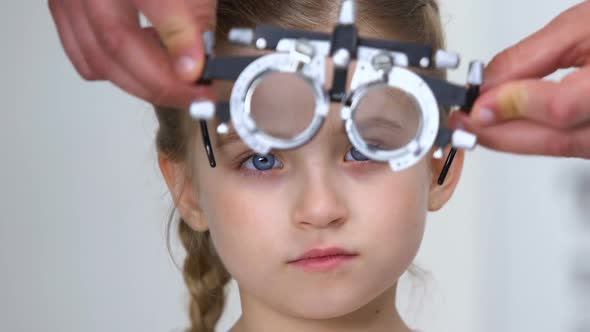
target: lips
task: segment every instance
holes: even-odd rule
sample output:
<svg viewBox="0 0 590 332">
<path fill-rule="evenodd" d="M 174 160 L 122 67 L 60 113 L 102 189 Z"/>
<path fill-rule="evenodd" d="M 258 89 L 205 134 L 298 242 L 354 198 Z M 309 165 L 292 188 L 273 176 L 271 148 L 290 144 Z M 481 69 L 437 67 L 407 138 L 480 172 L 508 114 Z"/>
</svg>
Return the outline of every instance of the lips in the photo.
<svg viewBox="0 0 590 332">
<path fill-rule="evenodd" d="M 335 247 L 320 249 L 318 248 L 310 250 L 306 252 L 298 258 L 289 262 L 292 263 L 303 260 L 317 258 L 335 256 L 355 256 L 358 254 L 341 248 Z"/>
</svg>

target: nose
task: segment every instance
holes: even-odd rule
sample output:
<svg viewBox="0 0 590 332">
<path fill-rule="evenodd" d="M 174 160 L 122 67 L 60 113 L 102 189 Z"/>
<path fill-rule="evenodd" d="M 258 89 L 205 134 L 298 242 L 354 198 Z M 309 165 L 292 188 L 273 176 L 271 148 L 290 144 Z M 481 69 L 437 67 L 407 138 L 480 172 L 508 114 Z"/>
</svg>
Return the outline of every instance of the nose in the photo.
<svg viewBox="0 0 590 332">
<path fill-rule="evenodd" d="M 299 228 L 323 228 L 339 226 L 347 220 L 349 211 L 345 199 L 345 192 L 341 186 L 342 181 L 338 181 L 338 177 L 333 171 L 331 175 L 327 167 L 311 166 L 309 171 L 302 171 L 297 182 L 295 193 L 296 197 L 293 210 L 293 220 Z"/>
</svg>

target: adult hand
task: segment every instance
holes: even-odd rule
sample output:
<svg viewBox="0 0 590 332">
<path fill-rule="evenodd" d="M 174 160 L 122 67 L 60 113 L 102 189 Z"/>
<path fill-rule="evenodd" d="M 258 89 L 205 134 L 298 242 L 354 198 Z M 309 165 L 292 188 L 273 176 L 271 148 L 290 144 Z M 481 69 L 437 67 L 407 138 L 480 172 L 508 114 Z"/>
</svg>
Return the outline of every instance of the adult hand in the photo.
<svg viewBox="0 0 590 332">
<path fill-rule="evenodd" d="M 481 96 L 476 103 L 470 116 L 460 112 L 454 112 L 450 120 L 451 127 L 456 127 L 460 124 L 478 136 L 479 144 L 500 151 L 524 154 L 577 157 L 590 159 L 590 23 L 590 1 L 586 1 L 564 12 L 539 31 L 496 56 L 487 67 Z M 541 79 L 559 68 L 579 67 L 578 69 L 564 78 L 561 82 L 553 82 Z"/>
<path fill-rule="evenodd" d="M 165 106 L 186 107 L 194 100 L 205 95 L 210 98 L 210 88 L 196 87 L 193 83 L 202 73 L 204 62 L 204 48 L 201 35 L 203 31 L 214 30 L 217 0 L 49 0 L 48 4 L 63 46 L 69 58 L 80 75 L 88 81 L 108 80 L 129 93 L 157 105 Z M 153 28 L 141 28 L 139 20 L 140 11 L 153 24 Z"/>
</svg>

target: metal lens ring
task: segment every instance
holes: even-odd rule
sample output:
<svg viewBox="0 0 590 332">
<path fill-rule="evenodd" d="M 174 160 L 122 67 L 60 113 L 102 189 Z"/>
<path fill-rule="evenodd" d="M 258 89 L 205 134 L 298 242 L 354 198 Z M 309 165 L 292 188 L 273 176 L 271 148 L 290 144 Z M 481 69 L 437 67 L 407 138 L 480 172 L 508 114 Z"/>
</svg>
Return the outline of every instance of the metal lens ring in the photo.
<svg viewBox="0 0 590 332">
<path fill-rule="evenodd" d="M 439 109 L 437 101 L 432 91 L 423 79 L 408 69 L 394 66 L 389 72 L 377 71 L 368 63 L 358 62 L 353 79 L 354 89 L 349 96 L 350 106 L 344 106 L 342 110 L 342 118 L 345 122 L 345 128 L 352 145 L 365 156 L 374 160 L 388 162 L 393 171 L 403 170 L 416 164 L 427 154 L 433 145 L 439 129 Z M 357 118 L 359 107 L 365 98 L 374 90 L 390 88 L 414 102 L 418 113 L 417 124 L 412 127 L 413 131 L 409 139 L 397 148 L 377 148 L 363 136 L 362 125 Z M 398 129 L 393 126 L 388 127 L 377 123 L 382 133 L 390 133 Z M 374 113 L 385 112 L 388 110 L 375 108 Z M 372 120 L 380 120 L 377 115 Z"/>
<path fill-rule="evenodd" d="M 310 141 L 322 125 L 329 110 L 329 100 L 323 88 L 325 80 L 325 58 L 321 56 L 312 57 L 309 63 L 298 63 L 298 60 L 288 53 L 273 53 L 261 57 L 254 61 L 242 71 L 234 84 L 230 99 L 230 110 L 232 122 L 237 133 L 252 150 L 260 154 L 267 154 L 273 149 L 291 149 L 296 148 Z M 296 75 L 290 77 L 298 81 L 298 85 L 303 85 L 311 91 L 315 104 L 308 126 L 306 120 L 296 120 L 302 110 L 286 105 L 281 105 L 288 108 L 287 114 L 271 115 L 276 118 L 276 124 L 295 122 L 306 122 L 289 138 L 267 132 L 273 127 L 268 125 L 265 131 L 261 126 L 260 119 L 256 120 L 256 111 L 253 106 L 253 97 L 258 87 L 275 74 L 282 75 Z M 286 96 L 290 96 L 287 90 L 292 88 L 284 84 L 272 86 L 269 93 L 283 89 Z M 267 98 L 281 102 L 280 98 Z M 282 111 L 279 106 L 276 111 Z M 285 115 L 286 119 L 281 118 Z"/>
</svg>

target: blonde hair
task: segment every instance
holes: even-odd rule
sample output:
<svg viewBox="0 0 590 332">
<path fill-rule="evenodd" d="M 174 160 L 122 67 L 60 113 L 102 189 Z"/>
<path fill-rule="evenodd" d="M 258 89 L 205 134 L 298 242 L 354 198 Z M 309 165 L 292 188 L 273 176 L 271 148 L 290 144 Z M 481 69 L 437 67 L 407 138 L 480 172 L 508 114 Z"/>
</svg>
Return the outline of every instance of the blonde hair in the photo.
<svg viewBox="0 0 590 332">
<path fill-rule="evenodd" d="M 183 276 L 190 294 L 189 314 L 191 323 L 190 332 L 212 332 L 223 311 L 226 300 L 224 290 L 231 277 L 217 254 L 210 237 L 209 231 L 199 232 L 192 230 L 183 219 L 179 217 L 178 232 L 187 254 L 183 266 Z M 336 22 L 341 0 L 219 0 L 218 4 L 216 34 L 219 43 L 226 40 L 229 29 L 234 26 L 253 27 L 259 24 L 272 24 L 277 26 L 311 30 L 325 26 L 327 21 Z M 429 45 L 436 49 L 444 47 L 444 39 L 438 6 L 435 0 L 357 0 L 359 24 L 365 24 L 380 36 L 385 37 L 389 34 L 401 35 L 405 40 Z M 201 143 L 196 134 L 198 130 L 184 110 L 156 107 L 156 114 L 159 124 L 156 139 L 157 151 L 179 165 L 185 165 L 187 179 L 193 179 L 195 142 Z M 175 210 L 170 213 L 166 235 L 168 248 L 170 252 L 169 234 Z M 419 268 L 413 265 L 408 269 L 409 275 L 417 276 L 420 272 Z M 429 73 L 443 79 L 446 74 L 443 70 Z"/>
</svg>

